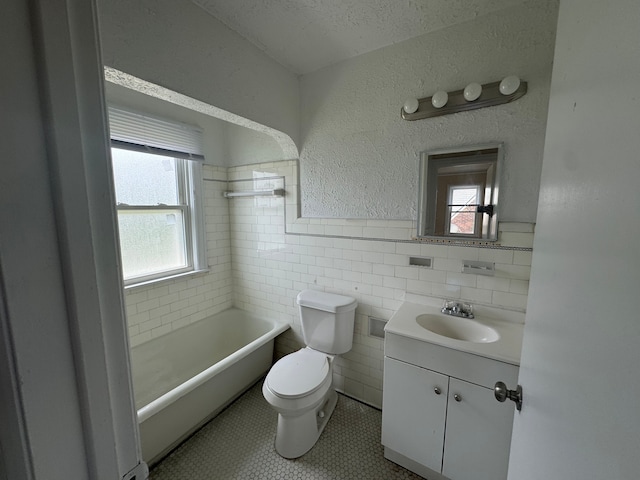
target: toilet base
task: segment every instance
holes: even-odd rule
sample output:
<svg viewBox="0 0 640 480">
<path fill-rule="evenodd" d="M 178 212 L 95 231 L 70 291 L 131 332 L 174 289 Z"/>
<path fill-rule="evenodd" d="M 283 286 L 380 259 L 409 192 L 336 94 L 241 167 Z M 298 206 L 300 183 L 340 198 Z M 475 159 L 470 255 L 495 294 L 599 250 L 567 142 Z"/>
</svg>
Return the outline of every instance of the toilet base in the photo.
<svg viewBox="0 0 640 480">
<path fill-rule="evenodd" d="M 289 459 L 297 458 L 308 452 L 315 444 L 319 438 L 333 412 L 337 403 L 337 392 L 331 388 L 325 399 L 315 408 L 301 415 L 295 416 L 289 416 L 279 413 L 275 445 L 277 453 L 283 457 Z"/>
</svg>

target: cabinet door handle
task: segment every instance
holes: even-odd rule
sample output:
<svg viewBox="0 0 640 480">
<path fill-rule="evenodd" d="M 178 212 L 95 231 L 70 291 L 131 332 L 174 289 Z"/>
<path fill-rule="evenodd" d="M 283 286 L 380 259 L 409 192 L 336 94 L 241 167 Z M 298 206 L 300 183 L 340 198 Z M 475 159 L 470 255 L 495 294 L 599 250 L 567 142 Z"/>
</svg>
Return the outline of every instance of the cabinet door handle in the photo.
<svg viewBox="0 0 640 480">
<path fill-rule="evenodd" d="M 462 401 L 462 397 L 458 394 L 454 394 L 454 398 L 456 402 L 460 402 Z"/>
<path fill-rule="evenodd" d="M 434 387 L 434 391 L 436 395 L 440 395 L 441 394 L 441 390 L 438 386 Z"/>
</svg>

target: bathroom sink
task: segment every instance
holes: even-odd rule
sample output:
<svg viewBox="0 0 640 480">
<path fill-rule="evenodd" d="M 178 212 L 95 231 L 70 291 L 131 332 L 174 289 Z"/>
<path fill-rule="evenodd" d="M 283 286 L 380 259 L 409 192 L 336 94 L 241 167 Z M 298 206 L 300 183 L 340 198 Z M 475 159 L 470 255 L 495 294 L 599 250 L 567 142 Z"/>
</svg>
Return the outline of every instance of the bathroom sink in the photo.
<svg viewBox="0 0 640 480">
<path fill-rule="evenodd" d="M 442 314 L 443 299 L 407 293 L 403 303 L 387 323 L 384 330 L 386 338 L 401 343 L 401 347 L 411 355 L 422 358 L 425 354 L 423 346 L 435 345 L 515 365 L 519 365 L 524 321 L 524 313 L 495 308 L 485 305 L 477 305 L 473 307 L 474 319 Z M 404 340 L 398 340 L 401 336 Z"/>
<path fill-rule="evenodd" d="M 434 314 L 422 314 L 416 317 L 416 321 L 419 326 L 433 333 L 456 340 L 458 340 L 475 343 L 492 343 L 497 341 L 500 337 L 497 331 L 493 328 L 473 320 L 459 317 Z"/>
</svg>

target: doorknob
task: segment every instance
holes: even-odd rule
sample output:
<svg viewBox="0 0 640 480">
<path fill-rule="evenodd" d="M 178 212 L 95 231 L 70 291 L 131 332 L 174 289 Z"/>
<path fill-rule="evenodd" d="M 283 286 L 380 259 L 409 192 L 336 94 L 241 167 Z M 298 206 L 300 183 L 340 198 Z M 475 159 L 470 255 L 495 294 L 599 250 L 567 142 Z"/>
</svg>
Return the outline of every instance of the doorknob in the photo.
<svg viewBox="0 0 640 480">
<path fill-rule="evenodd" d="M 519 412 L 522 409 L 523 393 L 522 387 L 518 384 L 515 390 L 508 390 L 504 382 L 498 381 L 494 387 L 494 393 L 495 397 L 499 402 L 503 402 L 507 399 L 514 401 L 516 403 L 516 407 Z"/>
</svg>

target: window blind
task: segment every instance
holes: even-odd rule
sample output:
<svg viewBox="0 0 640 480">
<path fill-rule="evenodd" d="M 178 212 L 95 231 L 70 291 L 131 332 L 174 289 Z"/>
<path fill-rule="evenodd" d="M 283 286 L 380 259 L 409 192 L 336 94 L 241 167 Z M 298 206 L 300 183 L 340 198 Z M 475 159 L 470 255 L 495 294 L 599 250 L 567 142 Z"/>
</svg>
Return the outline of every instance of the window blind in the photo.
<svg viewBox="0 0 640 480">
<path fill-rule="evenodd" d="M 112 146 L 133 150 L 141 151 L 180 158 L 203 161 L 203 133 L 200 128 L 190 125 L 160 118 L 115 106 L 109 106 L 108 109 L 111 140 Z"/>
</svg>

